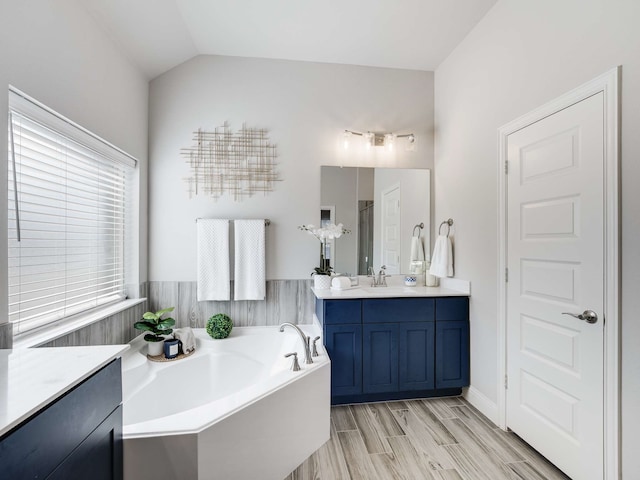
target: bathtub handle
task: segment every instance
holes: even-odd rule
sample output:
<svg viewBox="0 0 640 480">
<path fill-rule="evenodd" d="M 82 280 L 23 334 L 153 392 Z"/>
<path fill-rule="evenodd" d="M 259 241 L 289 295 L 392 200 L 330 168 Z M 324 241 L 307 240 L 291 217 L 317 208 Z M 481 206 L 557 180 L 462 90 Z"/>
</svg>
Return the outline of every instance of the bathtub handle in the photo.
<svg viewBox="0 0 640 480">
<path fill-rule="evenodd" d="M 312 346 L 312 356 L 314 357 L 318 357 L 319 355 L 316 344 L 316 342 L 322 337 L 318 336 L 314 338 Z"/>
<path fill-rule="evenodd" d="M 292 356 L 294 357 L 293 362 L 291 368 L 292 371 L 300 371 L 301 369 L 297 357 L 297 352 L 290 352 L 292 353 L 285 354 L 284 357 L 286 358 Z"/>
</svg>

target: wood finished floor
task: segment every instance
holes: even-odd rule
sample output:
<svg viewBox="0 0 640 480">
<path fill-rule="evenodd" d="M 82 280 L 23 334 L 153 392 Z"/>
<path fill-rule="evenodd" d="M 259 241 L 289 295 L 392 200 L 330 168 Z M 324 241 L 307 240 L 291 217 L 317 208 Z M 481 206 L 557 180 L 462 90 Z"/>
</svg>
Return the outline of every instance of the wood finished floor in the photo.
<svg viewBox="0 0 640 480">
<path fill-rule="evenodd" d="M 461 397 L 453 397 L 331 407 L 331 439 L 283 480 L 490 480 L 568 480 L 566 476 L 513 433 L 502 431 Z"/>
</svg>

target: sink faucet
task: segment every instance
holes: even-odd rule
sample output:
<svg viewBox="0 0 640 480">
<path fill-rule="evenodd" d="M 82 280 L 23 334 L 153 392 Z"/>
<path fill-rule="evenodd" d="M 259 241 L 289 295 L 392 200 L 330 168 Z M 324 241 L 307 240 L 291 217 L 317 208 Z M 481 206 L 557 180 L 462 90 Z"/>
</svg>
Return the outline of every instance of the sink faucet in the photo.
<svg viewBox="0 0 640 480">
<path fill-rule="evenodd" d="M 387 266 L 383 265 L 378 275 L 377 286 L 387 286 L 386 281 L 386 267 Z"/>
<path fill-rule="evenodd" d="M 387 286 L 386 281 L 386 267 L 384 264 L 381 268 L 380 272 L 376 275 L 375 271 L 373 267 L 369 267 L 369 275 L 372 279 L 371 287 Z"/>
<path fill-rule="evenodd" d="M 288 322 L 280 324 L 279 332 L 284 332 L 285 327 L 288 326 L 294 328 L 298 333 L 302 339 L 305 351 L 305 364 L 312 364 L 313 362 L 310 347 L 310 337 L 305 335 L 304 333 L 298 326 Z"/>
</svg>

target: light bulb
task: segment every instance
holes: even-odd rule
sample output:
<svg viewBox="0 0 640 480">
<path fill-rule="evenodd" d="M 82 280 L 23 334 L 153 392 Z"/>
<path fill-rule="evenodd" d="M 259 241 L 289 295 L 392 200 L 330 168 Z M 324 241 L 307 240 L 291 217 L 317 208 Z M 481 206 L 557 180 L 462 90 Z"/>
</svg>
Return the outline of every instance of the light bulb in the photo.
<svg viewBox="0 0 640 480">
<path fill-rule="evenodd" d="M 396 138 L 396 135 L 391 133 L 392 134 L 385 134 L 384 141 L 384 145 L 386 149 L 386 150 L 390 152 L 394 150 Z"/>
<path fill-rule="evenodd" d="M 343 147 L 346 151 L 349 147 L 351 142 L 352 133 L 346 130 L 345 130 L 343 134 Z"/>
<path fill-rule="evenodd" d="M 407 139 L 406 150 L 412 152 L 416 151 L 416 137 L 412 134 L 407 137 Z"/>
</svg>

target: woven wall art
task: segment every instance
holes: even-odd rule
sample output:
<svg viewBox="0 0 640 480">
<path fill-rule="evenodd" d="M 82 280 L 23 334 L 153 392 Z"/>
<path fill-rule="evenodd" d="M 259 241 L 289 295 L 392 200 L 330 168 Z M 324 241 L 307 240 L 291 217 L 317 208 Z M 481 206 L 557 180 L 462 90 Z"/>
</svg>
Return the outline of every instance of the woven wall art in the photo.
<svg viewBox="0 0 640 480">
<path fill-rule="evenodd" d="M 260 192 L 266 195 L 274 189 L 274 183 L 279 180 L 275 162 L 277 155 L 276 146 L 270 143 L 267 130 L 263 129 L 247 128 L 245 123 L 238 132 L 233 132 L 226 121 L 223 126 L 215 128 L 212 133 L 199 129 L 194 133 L 193 146 L 181 149 L 181 155 L 191 167 L 191 175 L 185 179 L 190 198 L 196 195 L 207 195 L 216 200 L 226 193 L 239 202 Z"/>
</svg>

